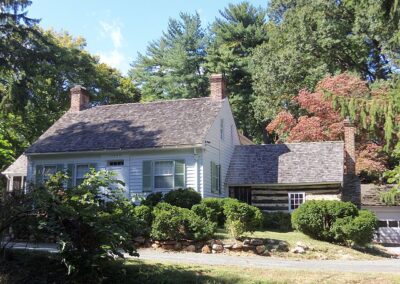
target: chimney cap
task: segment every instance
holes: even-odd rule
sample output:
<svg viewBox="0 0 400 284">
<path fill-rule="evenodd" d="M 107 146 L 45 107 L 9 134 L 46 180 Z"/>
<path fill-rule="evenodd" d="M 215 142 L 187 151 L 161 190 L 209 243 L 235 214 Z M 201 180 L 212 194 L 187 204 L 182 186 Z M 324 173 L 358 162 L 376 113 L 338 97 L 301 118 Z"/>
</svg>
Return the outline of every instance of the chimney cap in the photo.
<svg viewBox="0 0 400 284">
<path fill-rule="evenodd" d="M 349 127 L 354 126 L 353 122 L 352 121 L 348 115 L 343 121 L 344 125 L 344 126 Z"/>
<path fill-rule="evenodd" d="M 87 91 L 87 89 L 81 85 L 76 85 L 69 90 L 73 93 L 74 93 L 82 91 Z"/>
<path fill-rule="evenodd" d="M 211 78 L 214 79 L 224 79 L 225 77 L 222 73 L 218 73 L 216 74 L 211 74 Z"/>
</svg>

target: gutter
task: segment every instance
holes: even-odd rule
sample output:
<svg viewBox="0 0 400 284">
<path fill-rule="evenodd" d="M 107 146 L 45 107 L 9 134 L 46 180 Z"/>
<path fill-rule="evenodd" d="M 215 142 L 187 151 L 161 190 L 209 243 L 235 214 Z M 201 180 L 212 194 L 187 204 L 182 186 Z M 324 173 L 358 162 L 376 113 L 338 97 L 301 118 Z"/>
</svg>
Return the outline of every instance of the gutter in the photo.
<svg viewBox="0 0 400 284">
<path fill-rule="evenodd" d="M 169 150 L 184 149 L 201 148 L 204 146 L 201 142 L 197 144 L 184 145 L 166 146 L 156 147 L 150 148 L 128 149 L 120 149 L 98 150 L 76 151 L 56 152 L 52 152 L 30 153 L 25 153 L 26 156 L 37 156 L 47 155 L 80 154 L 92 154 L 105 153 L 136 152 L 141 152 L 141 151 L 145 152 L 159 150 Z"/>
</svg>

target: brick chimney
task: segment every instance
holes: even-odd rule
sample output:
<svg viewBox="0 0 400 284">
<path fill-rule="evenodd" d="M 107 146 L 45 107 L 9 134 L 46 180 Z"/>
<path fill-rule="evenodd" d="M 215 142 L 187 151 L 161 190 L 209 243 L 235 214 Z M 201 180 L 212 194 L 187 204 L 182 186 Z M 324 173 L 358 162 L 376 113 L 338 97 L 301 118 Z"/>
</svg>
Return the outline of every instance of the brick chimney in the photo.
<svg viewBox="0 0 400 284">
<path fill-rule="evenodd" d="M 345 174 L 354 175 L 356 172 L 356 161 L 355 140 L 355 127 L 348 117 L 344 120 L 344 136 L 345 158 Z"/>
<path fill-rule="evenodd" d="M 214 100 L 218 101 L 222 100 L 226 97 L 227 91 L 226 87 L 226 83 L 224 75 L 220 74 L 212 74 L 210 78 L 210 85 L 211 93 L 210 97 Z"/>
<path fill-rule="evenodd" d="M 70 89 L 71 97 L 70 113 L 71 112 L 78 112 L 85 109 L 89 108 L 89 96 L 87 90 L 83 86 L 77 85 Z"/>
</svg>

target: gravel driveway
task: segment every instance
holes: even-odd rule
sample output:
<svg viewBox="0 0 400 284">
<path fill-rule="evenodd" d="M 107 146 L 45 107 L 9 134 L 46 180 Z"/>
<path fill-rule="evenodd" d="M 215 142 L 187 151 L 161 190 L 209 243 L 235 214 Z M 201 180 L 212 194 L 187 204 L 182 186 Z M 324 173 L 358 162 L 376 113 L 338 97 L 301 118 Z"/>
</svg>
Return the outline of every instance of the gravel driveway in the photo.
<svg viewBox="0 0 400 284">
<path fill-rule="evenodd" d="M 280 268 L 304 270 L 314 270 L 353 272 L 379 272 L 400 273 L 400 259 L 375 260 L 369 261 L 343 260 L 287 260 L 279 258 L 258 256 L 237 256 L 221 254 L 208 254 L 181 252 L 165 252 L 160 250 L 148 249 L 141 249 L 138 251 L 140 255 L 139 259 L 150 260 L 162 262 L 171 262 L 185 264 L 221 265 L 228 265 L 246 267 L 273 268 Z"/>
</svg>

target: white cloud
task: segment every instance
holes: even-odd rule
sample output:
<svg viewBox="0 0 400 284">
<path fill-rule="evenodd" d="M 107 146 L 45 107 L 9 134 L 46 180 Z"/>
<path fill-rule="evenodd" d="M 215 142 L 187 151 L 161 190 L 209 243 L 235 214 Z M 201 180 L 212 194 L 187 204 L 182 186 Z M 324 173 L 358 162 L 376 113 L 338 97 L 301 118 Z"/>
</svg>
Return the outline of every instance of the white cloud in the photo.
<svg viewBox="0 0 400 284">
<path fill-rule="evenodd" d="M 101 21 L 100 23 L 102 30 L 102 32 L 103 36 L 110 37 L 115 48 L 117 48 L 121 47 L 122 42 L 123 38 L 121 31 L 121 25 L 115 22 L 111 23 Z"/>
<path fill-rule="evenodd" d="M 123 53 L 116 49 L 115 49 L 110 52 L 104 53 L 99 53 L 100 61 L 101 62 L 111 66 L 111 67 L 115 68 L 120 69 L 125 59 L 125 57 L 123 54 Z"/>
<path fill-rule="evenodd" d="M 121 29 L 121 24 L 117 22 L 109 22 L 101 21 L 99 22 L 101 30 L 100 36 L 106 39 L 111 40 L 112 46 L 112 50 L 104 51 L 98 53 L 100 58 L 100 62 L 105 63 L 110 66 L 114 68 L 118 69 L 125 73 L 127 68 L 126 66 L 126 57 L 121 50 L 122 45 L 124 40 Z"/>
</svg>

